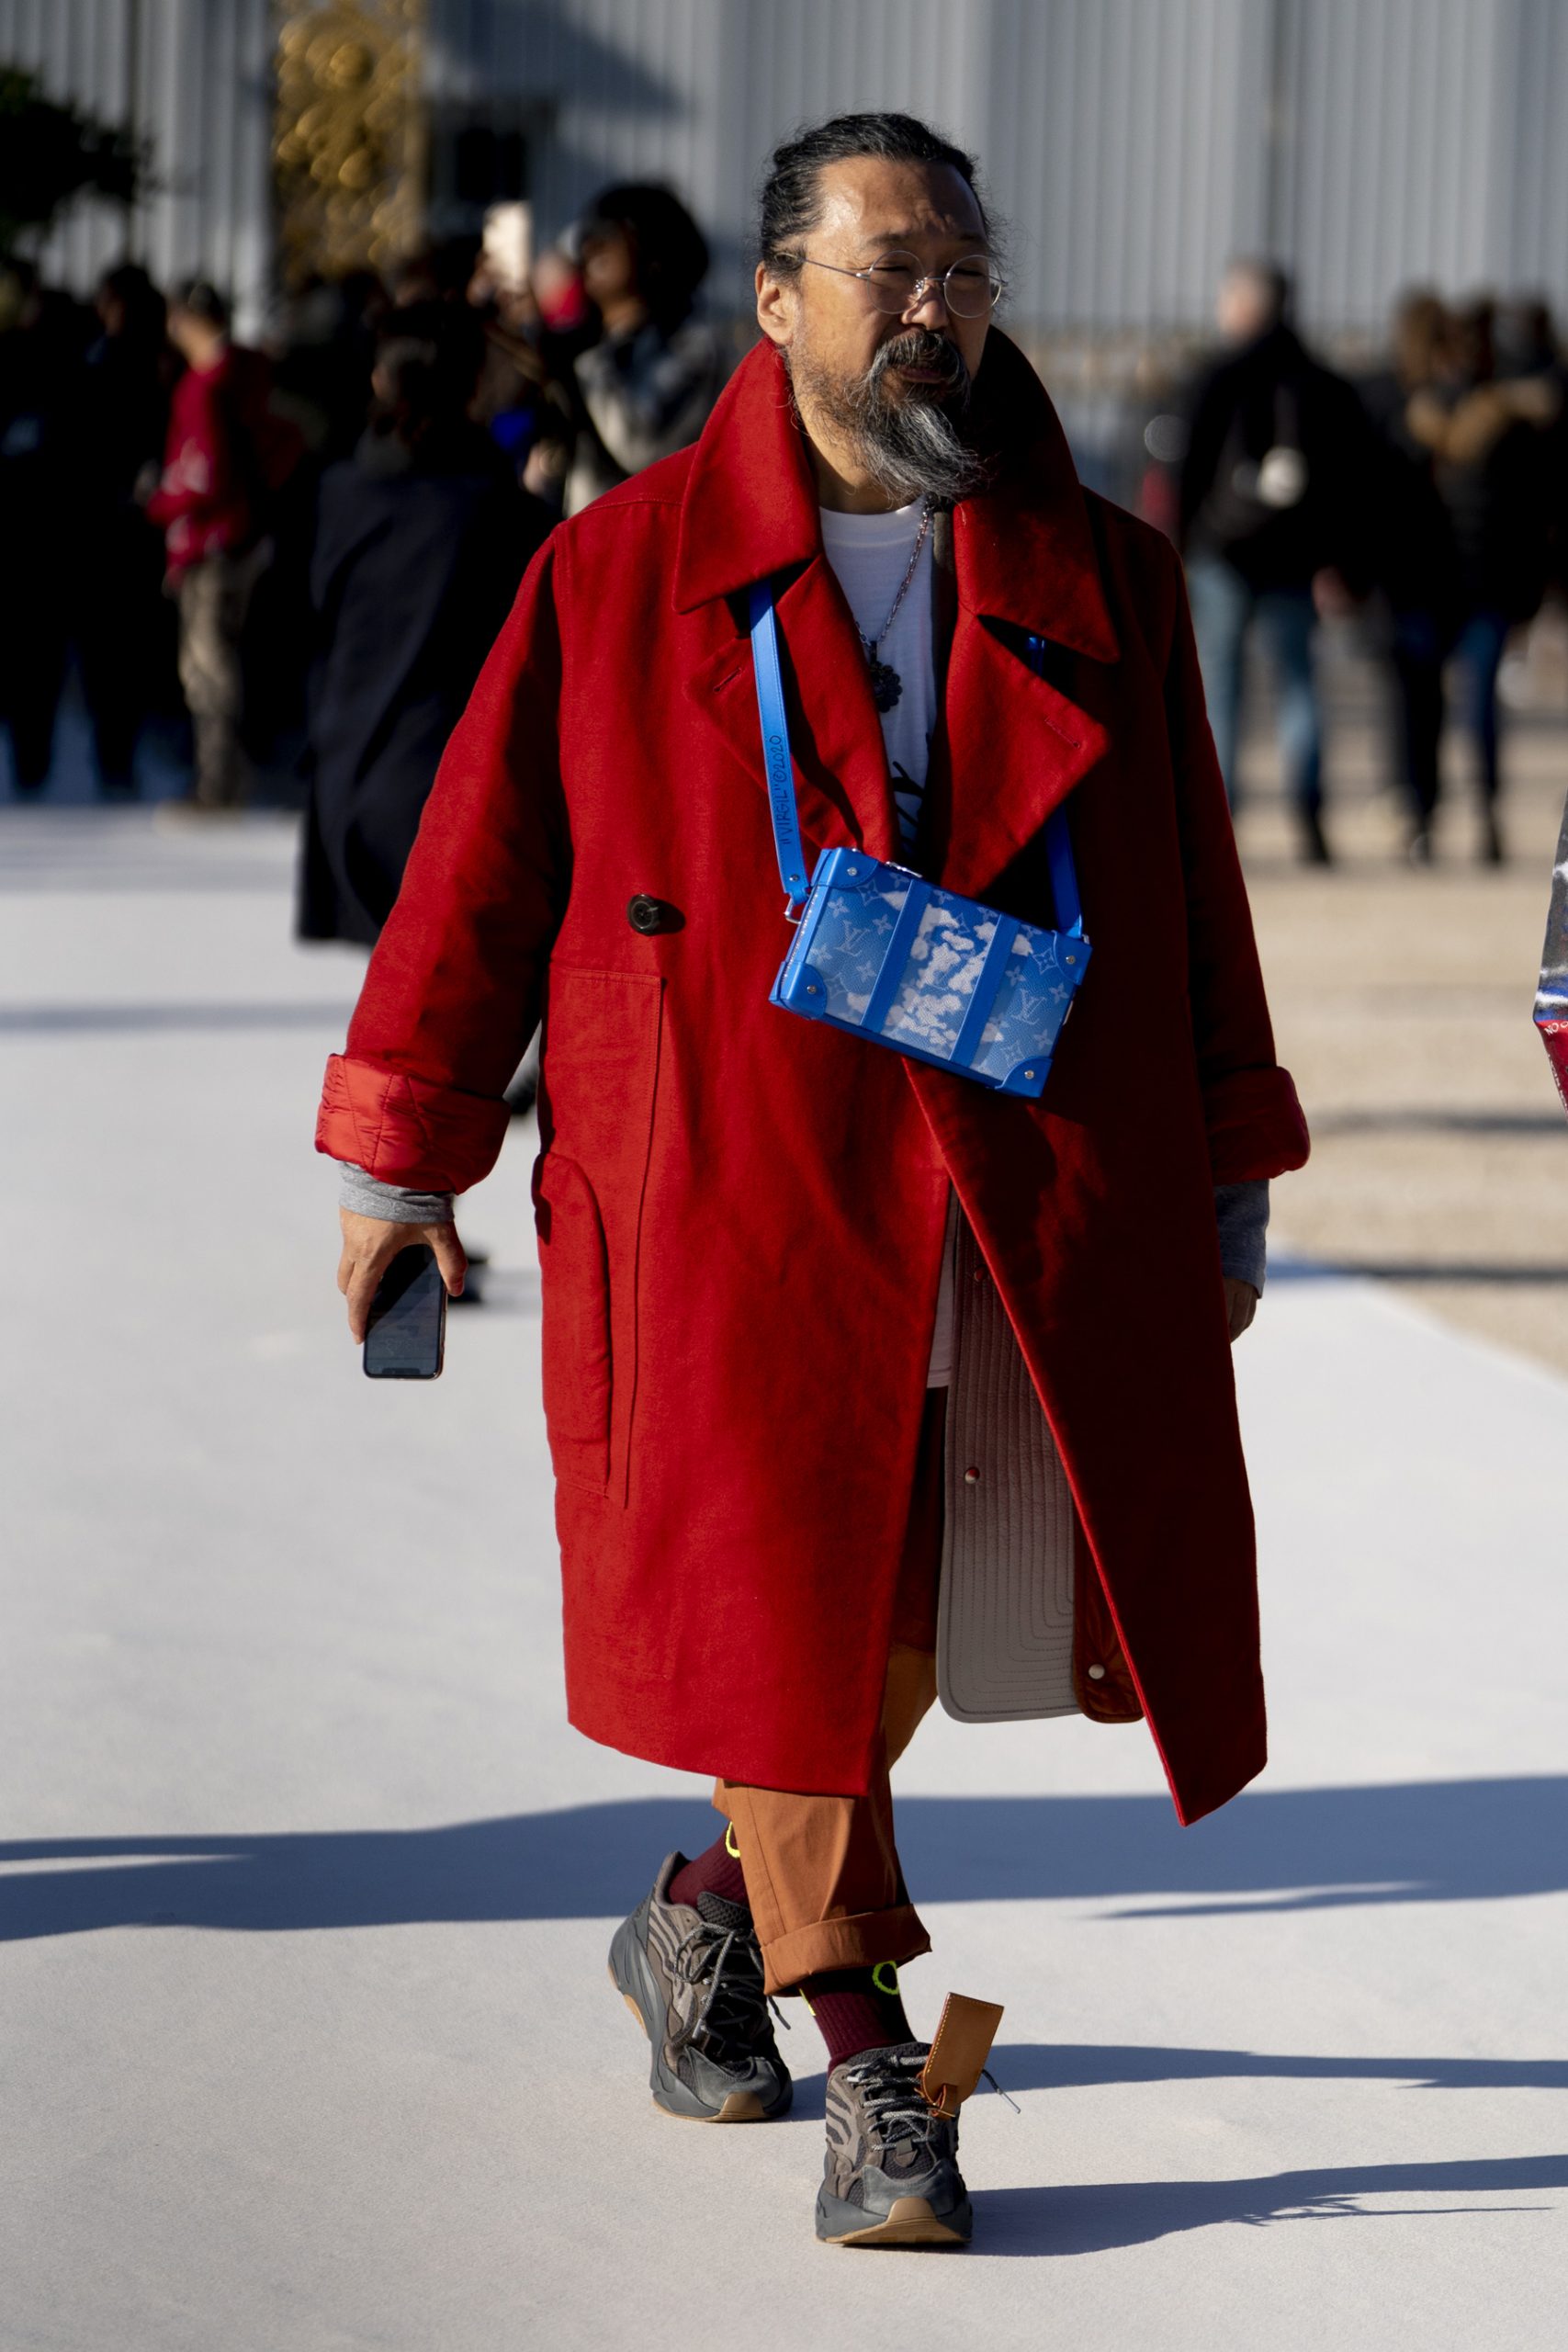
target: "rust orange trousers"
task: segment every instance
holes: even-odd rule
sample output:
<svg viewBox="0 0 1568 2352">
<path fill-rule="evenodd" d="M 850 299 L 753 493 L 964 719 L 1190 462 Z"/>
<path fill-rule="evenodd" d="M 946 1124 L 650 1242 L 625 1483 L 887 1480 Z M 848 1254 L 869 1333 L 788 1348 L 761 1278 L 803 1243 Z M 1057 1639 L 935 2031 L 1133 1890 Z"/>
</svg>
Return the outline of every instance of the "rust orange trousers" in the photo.
<svg viewBox="0 0 1568 2352">
<path fill-rule="evenodd" d="M 890 1771 L 936 1697 L 936 1623 L 943 1518 L 943 1444 L 946 1391 L 933 1388 L 927 1396 L 896 1600 L 881 1731 L 868 1791 L 863 1796 L 829 1796 L 764 1789 L 720 1781 L 713 1803 L 730 1820 L 771 1993 L 792 1992 L 806 1976 L 829 1970 L 908 1961 L 930 1949 L 930 1939 L 908 1898 L 895 1844 Z"/>
</svg>

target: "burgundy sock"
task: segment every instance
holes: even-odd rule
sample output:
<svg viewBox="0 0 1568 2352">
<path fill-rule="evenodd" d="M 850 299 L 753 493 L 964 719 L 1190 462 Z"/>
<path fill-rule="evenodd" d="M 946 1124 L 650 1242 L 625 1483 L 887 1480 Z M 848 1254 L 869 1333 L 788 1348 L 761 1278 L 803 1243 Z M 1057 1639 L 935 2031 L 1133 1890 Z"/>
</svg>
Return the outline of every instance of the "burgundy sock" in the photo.
<svg viewBox="0 0 1568 2352">
<path fill-rule="evenodd" d="M 800 1988 L 829 2048 L 829 2075 L 843 2063 L 868 2049 L 906 2042 L 914 2039 L 902 2002 L 896 1968 L 886 1962 L 874 1967 L 859 1967 L 824 1973 L 804 1979 Z"/>
<path fill-rule="evenodd" d="M 695 1859 L 688 1861 L 672 1878 L 668 1891 L 671 1901 L 696 1908 L 700 1895 L 706 1894 L 745 1907 L 748 1904 L 744 1877 L 733 1843 L 734 1835 L 732 1824 L 717 1840 Z"/>
</svg>

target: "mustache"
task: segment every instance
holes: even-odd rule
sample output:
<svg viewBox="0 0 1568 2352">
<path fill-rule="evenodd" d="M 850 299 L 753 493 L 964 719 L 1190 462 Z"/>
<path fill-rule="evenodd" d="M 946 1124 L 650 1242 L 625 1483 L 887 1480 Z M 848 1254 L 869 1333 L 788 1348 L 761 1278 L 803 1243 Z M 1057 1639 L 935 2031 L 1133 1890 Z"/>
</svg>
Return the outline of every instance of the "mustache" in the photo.
<svg viewBox="0 0 1568 2352">
<path fill-rule="evenodd" d="M 914 328 L 885 343 L 875 355 L 866 377 L 869 386 L 876 387 L 890 368 L 909 367 L 939 372 L 943 381 L 931 390 L 936 397 L 945 400 L 957 393 L 966 402 L 973 382 L 966 364 L 955 343 L 927 328 Z"/>
</svg>

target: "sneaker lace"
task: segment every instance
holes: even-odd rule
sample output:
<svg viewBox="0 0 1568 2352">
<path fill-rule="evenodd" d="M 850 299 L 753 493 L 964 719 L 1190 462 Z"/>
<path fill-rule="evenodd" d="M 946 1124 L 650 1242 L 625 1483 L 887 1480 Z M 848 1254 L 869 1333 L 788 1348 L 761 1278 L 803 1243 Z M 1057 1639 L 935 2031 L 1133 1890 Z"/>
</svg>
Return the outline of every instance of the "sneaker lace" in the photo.
<svg viewBox="0 0 1568 2352">
<path fill-rule="evenodd" d="M 687 1935 L 674 1954 L 674 1973 L 703 1993 L 688 2020 L 670 2038 L 672 2051 L 704 2040 L 713 2056 L 731 2049 L 749 2055 L 766 2033 L 768 2009 L 787 2027 L 777 2004 L 765 1994 L 760 1949 L 754 1930 L 703 1921 Z"/>
<path fill-rule="evenodd" d="M 928 2101 L 919 2084 L 927 2054 L 922 2049 L 895 2055 L 880 2052 L 845 2068 L 846 2076 L 862 2089 L 866 2117 L 886 2148 L 899 2140 L 912 2141 L 931 2150 L 935 2127 L 951 2132 L 953 2119 L 940 2116 Z M 1017 2104 L 998 2083 L 988 2068 L 982 2068 L 984 2078 L 1018 2113 Z"/>
<path fill-rule="evenodd" d="M 867 2121 L 885 2148 L 903 2140 L 917 2143 L 930 2151 L 936 2132 L 951 2132 L 951 2123 L 934 2111 L 919 2086 L 926 2053 L 922 2050 L 896 2055 L 879 2052 L 863 2062 L 851 2061 L 844 2070 L 847 2078 L 860 2089 Z"/>
</svg>

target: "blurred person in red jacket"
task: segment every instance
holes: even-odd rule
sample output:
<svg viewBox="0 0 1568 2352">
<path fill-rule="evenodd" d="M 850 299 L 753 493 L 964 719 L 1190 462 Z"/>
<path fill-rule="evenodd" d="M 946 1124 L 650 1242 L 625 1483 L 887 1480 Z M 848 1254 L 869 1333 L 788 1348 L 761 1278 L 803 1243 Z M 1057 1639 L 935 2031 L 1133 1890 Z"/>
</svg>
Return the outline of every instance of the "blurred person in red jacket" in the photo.
<svg viewBox="0 0 1568 2352">
<path fill-rule="evenodd" d="M 271 368 L 264 356 L 231 343 L 227 303 L 212 284 L 197 277 L 179 286 L 169 304 L 168 336 L 187 365 L 174 390 L 164 469 L 145 501 L 149 519 L 165 532 L 166 586 L 179 606 L 179 674 L 194 729 L 195 783 L 189 805 L 203 811 L 239 807 L 248 796 L 250 774 L 243 741 L 242 633 L 255 584 L 268 560 L 267 509 L 302 454 L 298 432 L 271 413 Z"/>
</svg>

